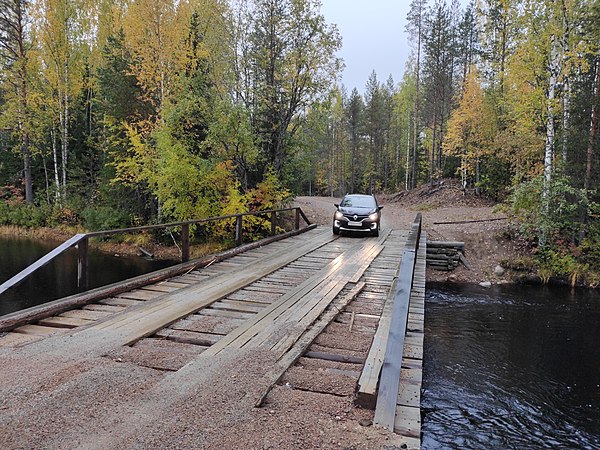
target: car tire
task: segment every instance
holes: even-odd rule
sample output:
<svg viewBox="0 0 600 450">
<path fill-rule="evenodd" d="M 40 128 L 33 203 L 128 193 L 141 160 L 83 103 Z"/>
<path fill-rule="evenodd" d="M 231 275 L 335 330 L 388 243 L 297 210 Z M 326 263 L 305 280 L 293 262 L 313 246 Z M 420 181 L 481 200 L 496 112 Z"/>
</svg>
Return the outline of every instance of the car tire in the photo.
<svg viewBox="0 0 600 450">
<path fill-rule="evenodd" d="M 377 228 L 371 231 L 371 235 L 375 237 L 378 237 L 379 235 L 379 225 Z"/>
<path fill-rule="evenodd" d="M 339 235 L 340 233 L 340 229 L 337 227 L 333 226 L 332 229 L 334 235 Z"/>
</svg>

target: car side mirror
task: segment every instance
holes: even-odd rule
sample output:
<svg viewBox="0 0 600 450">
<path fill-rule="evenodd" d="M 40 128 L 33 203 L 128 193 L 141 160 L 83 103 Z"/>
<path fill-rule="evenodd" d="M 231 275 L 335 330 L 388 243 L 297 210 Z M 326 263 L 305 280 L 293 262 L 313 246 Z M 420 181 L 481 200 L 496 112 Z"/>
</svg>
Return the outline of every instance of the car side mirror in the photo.
<svg viewBox="0 0 600 450">
<path fill-rule="evenodd" d="M 339 204 L 334 204 L 335 207 L 339 209 Z"/>
<path fill-rule="evenodd" d="M 383 206 L 380 206 L 378 207 L 380 211 L 381 210 L 383 209 Z"/>
</svg>

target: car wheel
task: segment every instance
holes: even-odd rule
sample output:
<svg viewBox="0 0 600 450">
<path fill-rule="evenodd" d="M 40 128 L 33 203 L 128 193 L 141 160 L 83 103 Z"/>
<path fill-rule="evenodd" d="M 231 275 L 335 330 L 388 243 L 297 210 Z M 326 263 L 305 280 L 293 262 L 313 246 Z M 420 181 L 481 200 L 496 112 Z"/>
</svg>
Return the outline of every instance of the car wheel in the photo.
<svg viewBox="0 0 600 450">
<path fill-rule="evenodd" d="M 340 229 L 337 227 L 333 226 L 332 230 L 334 235 L 339 235 L 340 233 Z"/>
</svg>

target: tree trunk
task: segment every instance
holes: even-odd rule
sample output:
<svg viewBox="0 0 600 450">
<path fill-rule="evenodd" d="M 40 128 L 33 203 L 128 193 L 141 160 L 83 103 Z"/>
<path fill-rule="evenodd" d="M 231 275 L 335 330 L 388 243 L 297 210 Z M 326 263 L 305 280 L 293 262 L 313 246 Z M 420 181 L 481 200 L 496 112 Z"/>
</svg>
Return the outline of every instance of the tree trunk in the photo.
<svg viewBox="0 0 600 450">
<path fill-rule="evenodd" d="M 410 119 L 411 115 L 410 108 L 408 108 L 407 115 L 407 126 L 406 130 L 407 136 L 406 159 L 405 174 L 405 190 L 408 191 L 409 189 L 409 184 L 410 162 L 410 124 Z"/>
<path fill-rule="evenodd" d="M 548 86 L 548 91 L 546 101 L 547 114 L 546 123 L 546 137 L 544 163 L 544 167 L 545 187 L 547 192 L 549 183 L 551 182 L 554 168 L 553 165 L 555 141 L 555 113 L 553 104 L 556 97 L 556 90 L 558 82 L 558 61 L 559 57 L 556 39 L 553 35 L 551 39 L 551 50 Z"/>
<path fill-rule="evenodd" d="M 54 178 L 56 190 L 55 195 L 56 200 L 59 205 L 61 204 L 61 186 L 59 176 L 58 153 L 57 136 L 57 132 L 56 127 L 54 123 L 51 132 L 52 142 L 53 156 L 54 174 Z"/>
<path fill-rule="evenodd" d="M 420 65 L 421 43 L 422 28 L 421 21 L 421 17 L 419 18 L 418 31 L 417 56 L 416 67 L 416 75 L 415 98 L 414 115 L 413 148 L 411 175 L 411 181 L 410 185 L 411 189 L 415 188 L 417 184 L 416 182 L 418 158 L 417 146 L 418 142 L 418 129 L 420 101 L 419 95 L 420 93 Z"/>
<path fill-rule="evenodd" d="M 590 130 L 588 142 L 585 174 L 584 179 L 584 189 L 589 191 L 592 174 L 592 168 L 594 153 L 594 144 L 599 123 L 600 109 L 600 58 L 596 60 L 595 69 L 595 77 L 591 117 Z"/>
<path fill-rule="evenodd" d="M 434 106 L 432 133 L 432 138 L 431 155 L 429 173 L 429 184 L 430 190 L 433 186 L 434 171 L 435 161 L 436 136 L 437 124 L 437 112 Z"/>
<path fill-rule="evenodd" d="M 563 165 L 567 163 L 567 153 L 568 142 L 570 123 L 570 110 L 571 88 L 571 84 L 569 78 L 566 76 L 563 85 L 563 97 L 562 101 L 563 107 L 562 130 L 561 161 L 562 159 Z"/>
<path fill-rule="evenodd" d="M 24 157 L 24 174 L 25 182 L 26 202 L 29 204 L 33 204 L 34 201 L 32 184 L 31 161 L 31 157 L 29 143 L 29 135 L 26 130 L 23 136 L 22 150 Z"/>
</svg>

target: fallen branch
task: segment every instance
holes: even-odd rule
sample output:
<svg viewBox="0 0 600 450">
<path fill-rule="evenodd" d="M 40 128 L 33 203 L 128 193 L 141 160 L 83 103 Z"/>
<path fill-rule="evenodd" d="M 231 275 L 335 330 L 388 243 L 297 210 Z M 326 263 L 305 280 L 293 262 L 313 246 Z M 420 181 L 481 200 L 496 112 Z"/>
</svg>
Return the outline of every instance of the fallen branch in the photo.
<svg viewBox="0 0 600 450">
<path fill-rule="evenodd" d="M 470 265 L 462 253 L 459 252 L 459 258 L 461 263 L 469 270 L 471 270 L 471 266 Z"/>
<path fill-rule="evenodd" d="M 145 249 L 141 247 L 139 247 L 140 252 L 145 256 L 149 258 L 154 258 L 154 254 Z"/>
</svg>

